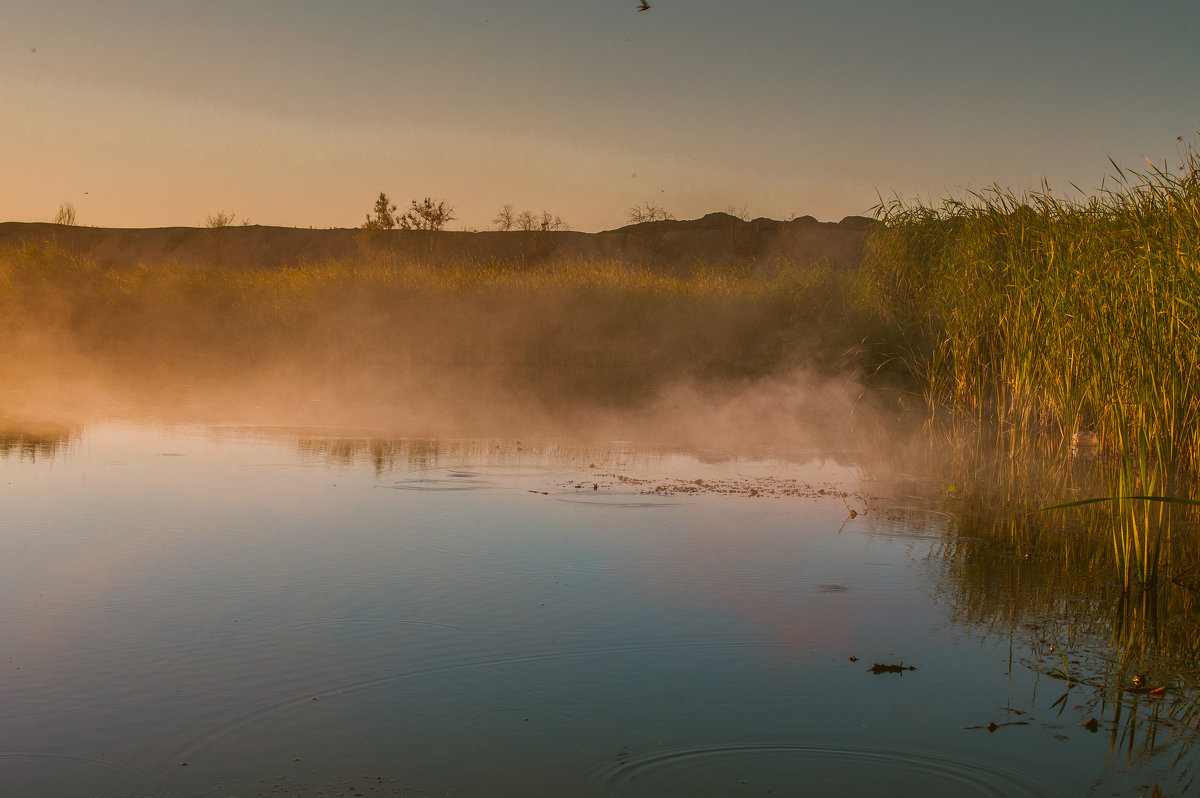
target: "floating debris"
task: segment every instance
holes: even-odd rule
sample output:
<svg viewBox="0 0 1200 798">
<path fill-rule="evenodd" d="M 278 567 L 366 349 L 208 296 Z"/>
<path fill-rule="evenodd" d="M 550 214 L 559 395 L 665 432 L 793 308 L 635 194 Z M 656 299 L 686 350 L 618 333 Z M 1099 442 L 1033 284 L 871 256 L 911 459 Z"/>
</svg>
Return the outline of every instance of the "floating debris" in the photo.
<svg viewBox="0 0 1200 798">
<path fill-rule="evenodd" d="M 1150 697 L 1161 698 L 1165 696 L 1166 685 L 1161 685 L 1156 687 L 1144 686 L 1139 687 L 1135 686 L 1126 688 L 1126 692 L 1137 694 L 1146 695 Z"/>
<path fill-rule="evenodd" d="M 963 727 L 968 730 L 986 728 L 990 734 L 991 733 L 1004 726 L 1027 726 L 1031 724 L 1027 721 L 1008 721 L 1010 722 L 1000 723 L 990 722 L 984 725 L 978 725 Z"/>
<path fill-rule="evenodd" d="M 912 671 L 916 670 L 916 666 L 905 666 L 902 662 L 899 664 L 883 664 L 877 663 L 873 664 L 869 671 L 876 675 L 884 673 L 901 673 L 907 670 Z"/>
<path fill-rule="evenodd" d="M 819 486 L 796 480 L 770 477 L 723 479 L 640 479 L 617 473 L 604 473 L 596 475 L 636 489 L 641 493 L 671 496 L 681 494 L 702 494 L 739 495 L 754 498 L 778 498 L 789 497 L 812 498 L 832 496 L 840 498 L 845 502 L 850 498 L 860 501 L 866 506 L 867 498 L 864 494 L 841 491 L 831 485 Z M 866 512 L 854 510 L 846 503 L 847 508 L 853 518 Z"/>
</svg>

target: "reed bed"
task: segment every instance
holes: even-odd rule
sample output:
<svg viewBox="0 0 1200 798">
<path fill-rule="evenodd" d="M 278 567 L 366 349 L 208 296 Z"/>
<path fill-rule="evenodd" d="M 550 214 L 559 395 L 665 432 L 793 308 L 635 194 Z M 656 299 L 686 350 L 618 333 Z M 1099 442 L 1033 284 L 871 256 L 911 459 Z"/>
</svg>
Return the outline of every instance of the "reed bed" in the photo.
<svg viewBox="0 0 1200 798">
<path fill-rule="evenodd" d="M 1103 733 L 1115 758 L 1147 759 L 1163 755 L 1185 761 L 1195 753 L 1197 738 L 1193 731 L 1200 722 L 1200 676 L 1195 667 L 1200 651 L 1192 619 L 1200 608 L 1200 594 L 1187 590 L 1122 589 L 1106 580 L 1107 562 L 1066 562 L 1047 549 L 1029 559 L 1001 557 L 977 538 L 948 536 L 939 552 L 948 577 L 940 598 L 967 634 L 995 637 L 1009 642 L 1017 663 L 1046 678 L 1036 678 L 1032 695 L 1012 695 L 1016 701 L 1029 700 L 1039 709 L 1058 710 L 1058 718 L 1067 725 L 1078 726 L 1091 716 L 1105 720 Z M 960 533 L 986 536 L 989 531 L 967 523 Z M 1149 696 L 1134 690 L 1142 684 L 1147 688 L 1166 688 L 1161 695 Z M 1180 780 L 1186 784 L 1194 774 Z"/>
<path fill-rule="evenodd" d="M 1103 494 L 1117 503 L 1112 532 L 1113 553 L 1126 585 L 1155 581 L 1160 555 L 1180 508 L 1135 497 L 1195 497 L 1200 440 L 1200 154 L 1188 146 L 1177 169 L 1152 165 L 1145 171 L 1116 170 L 1110 186 L 1085 201 L 1061 201 L 1047 188 L 1020 195 L 996 188 L 936 206 L 899 202 L 881 203 L 876 212 L 884 223 L 867 245 L 863 274 L 865 289 L 889 325 L 892 354 L 916 380 L 930 406 L 950 411 L 1002 434 L 1009 456 L 1022 457 L 1054 444 L 1067 457 L 1069 444 L 1094 438 L 1101 453 L 1113 462 Z"/>
<path fill-rule="evenodd" d="M 1037 674 L 1031 693 L 1010 695 L 1019 709 L 1027 699 L 1040 712 L 1057 712 L 1062 723 L 1077 726 L 1091 717 L 1099 718 L 1114 756 L 1188 758 L 1198 742 L 1193 732 L 1200 720 L 1200 641 L 1194 622 L 1200 606 L 1200 535 L 1173 534 L 1159 553 L 1160 581 L 1128 586 L 1114 567 L 1111 533 L 1121 514 L 1113 502 L 1095 502 L 1066 512 L 1048 513 L 1041 509 L 1051 500 L 1099 495 L 1110 488 L 1117 462 L 1103 457 L 1063 456 L 1062 448 L 1047 441 L 1016 456 L 1008 438 L 987 427 L 941 424 L 937 445 L 915 441 L 911 449 L 897 453 L 905 469 L 925 476 L 930 489 L 914 502 L 910 483 L 904 488 L 911 508 L 900 516 L 897 533 L 928 525 L 940 531 L 927 565 L 935 571 L 936 596 L 964 633 L 1008 641 L 1013 663 Z M 1164 694 L 1148 695 L 1138 686 L 1165 687 Z M 891 523 L 875 513 L 873 525 Z"/>
</svg>

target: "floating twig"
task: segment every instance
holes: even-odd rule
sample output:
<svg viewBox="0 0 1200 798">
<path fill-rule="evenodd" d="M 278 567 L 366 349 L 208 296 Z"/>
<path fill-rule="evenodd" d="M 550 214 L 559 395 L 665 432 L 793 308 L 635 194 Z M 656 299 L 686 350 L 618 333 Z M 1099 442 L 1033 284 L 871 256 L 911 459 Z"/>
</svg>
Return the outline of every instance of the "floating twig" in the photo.
<svg viewBox="0 0 1200 798">
<path fill-rule="evenodd" d="M 905 666 L 902 662 L 899 664 L 884 664 L 876 663 L 869 669 L 873 674 L 892 673 L 901 673 L 906 670 L 911 671 L 917 670 L 915 666 Z"/>
</svg>

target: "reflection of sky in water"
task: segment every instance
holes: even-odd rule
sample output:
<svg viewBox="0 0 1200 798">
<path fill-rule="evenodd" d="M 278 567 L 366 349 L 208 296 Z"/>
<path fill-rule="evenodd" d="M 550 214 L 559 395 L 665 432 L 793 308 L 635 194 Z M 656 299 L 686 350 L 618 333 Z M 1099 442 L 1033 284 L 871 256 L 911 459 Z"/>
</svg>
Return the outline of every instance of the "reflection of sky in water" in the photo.
<svg viewBox="0 0 1200 798">
<path fill-rule="evenodd" d="M 803 786 L 909 794 L 1076 794 L 1098 779 L 1123 790 L 1145 775 L 1106 767 L 1104 735 L 1089 735 L 1069 712 L 1056 717 L 1028 669 L 1010 668 L 1008 647 L 950 625 L 929 581 L 934 538 L 853 518 L 835 493 L 769 499 L 705 494 L 660 497 L 600 475 L 616 473 L 647 480 L 787 479 L 854 493 L 854 467 L 797 458 L 702 460 L 682 452 L 640 452 L 627 444 L 591 447 L 490 440 L 394 445 L 381 468 L 380 450 L 280 431 L 95 427 L 57 457 L 0 463 L 6 528 L 0 541 L 0 635 L 4 641 L 0 765 L 19 786 L 49 783 L 63 795 L 121 791 L 268 793 L 258 780 L 287 777 L 292 788 L 349 785 L 367 771 L 379 787 L 459 794 L 727 794 L 743 782 L 777 793 Z M 475 487 L 467 490 L 386 489 L 422 480 Z M 919 670 L 873 677 L 869 665 L 902 661 Z M 1031 725 L 988 732 L 963 727 L 1021 718 Z"/>
</svg>

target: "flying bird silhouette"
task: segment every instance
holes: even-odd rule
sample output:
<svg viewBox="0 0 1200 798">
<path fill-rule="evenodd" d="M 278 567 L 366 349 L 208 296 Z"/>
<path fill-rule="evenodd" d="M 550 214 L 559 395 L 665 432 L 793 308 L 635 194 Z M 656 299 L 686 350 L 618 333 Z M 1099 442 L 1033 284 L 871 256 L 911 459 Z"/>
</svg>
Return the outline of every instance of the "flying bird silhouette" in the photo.
<svg viewBox="0 0 1200 798">
<path fill-rule="evenodd" d="M 637 10 L 640 12 L 648 11 L 651 7 L 647 0 L 639 0 L 639 6 Z"/>
</svg>

